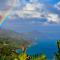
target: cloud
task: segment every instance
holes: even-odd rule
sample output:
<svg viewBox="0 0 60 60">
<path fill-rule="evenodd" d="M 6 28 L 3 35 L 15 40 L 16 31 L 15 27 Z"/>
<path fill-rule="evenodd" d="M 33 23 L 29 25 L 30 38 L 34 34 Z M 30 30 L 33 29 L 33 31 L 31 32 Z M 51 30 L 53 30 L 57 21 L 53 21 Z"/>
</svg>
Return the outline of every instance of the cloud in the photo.
<svg viewBox="0 0 60 60">
<path fill-rule="evenodd" d="M 48 22 L 55 23 L 59 23 L 60 19 L 58 14 L 52 13 L 48 13 L 48 14 L 47 18 Z"/>
<path fill-rule="evenodd" d="M 60 0 L 58 3 L 53 6 L 56 8 L 58 9 L 56 10 L 60 10 Z"/>
<path fill-rule="evenodd" d="M 16 4 L 14 8 L 13 6 L 13 9 L 11 11 L 11 13 L 10 13 L 8 18 L 11 20 L 15 20 L 17 18 L 24 18 L 26 20 L 25 18 L 30 18 L 28 20 L 31 18 L 39 18 L 42 20 L 44 20 L 40 18 L 42 18 L 47 19 L 47 20 L 43 22 L 39 21 L 40 22 L 32 21 L 31 20 L 30 24 L 35 24 L 35 23 L 47 25 L 47 24 L 51 24 L 52 22 L 52 24 L 59 23 L 60 21 L 59 15 L 54 13 L 49 13 L 49 11 L 47 9 L 45 4 L 37 2 L 33 2 L 31 3 L 25 3 L 27 4 L 23 6 L 23 7 L 19 5 L 21 3 L 14 3 Z M 17 7 L 20 8 L 22 9 L 17 9 Z M 14 10 L 15 9 L 17 10 Z M 38 19 L 36 19 L 36 20 L 37 20 Z"/>
<path fill-rule="evenodd" d="M 8 1 L 10 0 L 0 0 L 0 12 L 1 10 L 5 10 L 9 9 L 9 5 Z"/>
<path fill-rule="evenodd" d="M 46 17 L 46 9 L 44 5 L 45 4 L 39 3 L 27 3 L 22 9 L 14 11 L 13 9 L 12 13 L 14 13 L 16 15 L 20 16 L 18 17 L 27 18 L 39 18 Z M 43 7 L 44 7 L 44 8 L 43 9 Z"/>
</svg>

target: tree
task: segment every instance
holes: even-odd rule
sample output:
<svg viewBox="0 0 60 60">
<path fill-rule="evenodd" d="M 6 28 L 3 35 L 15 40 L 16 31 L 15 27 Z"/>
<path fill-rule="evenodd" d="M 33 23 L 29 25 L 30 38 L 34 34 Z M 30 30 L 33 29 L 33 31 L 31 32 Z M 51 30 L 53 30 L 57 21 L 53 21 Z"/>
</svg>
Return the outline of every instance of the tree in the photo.
<svg viewBox="0 0 60 60">
<path fill-rule="evenodd" d="M 60 60 L 60 40 L 57 41 L 57 46 L 58 50 L 56 54 L 55 52 L 55 60 Z"/>
</svg>

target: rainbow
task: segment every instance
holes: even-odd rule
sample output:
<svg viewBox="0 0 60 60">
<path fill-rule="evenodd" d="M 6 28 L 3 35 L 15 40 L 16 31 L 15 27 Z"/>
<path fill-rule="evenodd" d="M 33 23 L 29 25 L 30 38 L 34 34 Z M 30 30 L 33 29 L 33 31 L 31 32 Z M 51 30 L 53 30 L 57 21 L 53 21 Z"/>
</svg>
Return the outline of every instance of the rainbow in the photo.
<svg viewBox="0 0 60 60">
<path fill-rule="evenodd" d="M 1 20 L 0 23 L 0 28 L 1 26 L 5 20 L 6 20 L 9 15 L 16 4 L 17 0 L 11 0 L 12 2 L 12 7 L 9 8 L 9 9 L 4 15 L 2 19 L 0 19 Z"/>
<path fill-rule="evenodd" d="M 0 22 L 0 28 L 1 26 L 5 20 L 6 20 L 10 13 L 10 11 L 6 12 Z"/>
</svg>

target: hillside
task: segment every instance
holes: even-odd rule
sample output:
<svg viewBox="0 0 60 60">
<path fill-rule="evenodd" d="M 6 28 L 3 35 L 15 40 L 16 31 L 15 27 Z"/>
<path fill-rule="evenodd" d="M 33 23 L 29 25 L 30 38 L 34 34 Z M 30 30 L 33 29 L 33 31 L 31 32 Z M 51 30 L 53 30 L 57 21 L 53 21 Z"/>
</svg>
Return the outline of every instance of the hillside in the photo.
<svg viewBox="0 0 60 60">
<path fill-rule="evenodd" d="M 1 29 L 0 30 L 0 42 L 9 43 L 11 45 L 16 46 L 14 45 L 18 46 L 23 45 L 23 44 L 27 46 L 28 44 L 29 46 L 30 42 L 22 38 L 21 35 L 11 30 Z"/>
</svg>

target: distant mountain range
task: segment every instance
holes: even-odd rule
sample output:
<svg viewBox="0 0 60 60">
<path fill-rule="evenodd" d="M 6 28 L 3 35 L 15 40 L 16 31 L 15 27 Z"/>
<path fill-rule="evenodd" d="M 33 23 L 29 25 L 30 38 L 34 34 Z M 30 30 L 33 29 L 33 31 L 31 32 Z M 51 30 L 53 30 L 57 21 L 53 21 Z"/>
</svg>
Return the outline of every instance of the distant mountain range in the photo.
<svg viewBox="0 0 60 60">
<path fill-rule="evenodd" d="M 47 33 L 38 31 L 36 30 L 29 32 L 20 33 L 12 31 L 13 30 L 0 29 L 0 37 L 5 38 L 9 38 L 9 40 L 14 42 L 14 41 L 19 43 L 20 41 L 20 44 L 23 44 L 27 42 L 29 44 L 38 43 L 42 41 L 42 42 L 47 41 L 45 42 L 49 41 L 56 40 L 58 39 L 60 35 L 57 36 L 55 32 L 55 34 L 51 33 Z"/>
<path fill-rule="evenodd" d="M 1 29 L 0 30 L 0 37 L 4 38 L 8 38 L 6 37 L 13 39 L 15 41 L 25 42 L 26 41 L 30 43 L 39 42 L 37 41 L 48 39 L 48 37 L 43 33 L 36 30 L 37 31 L 28 32 L 22 33 L 18 33 L 11 30 Z"/>
<path fill-rule="evenodd" d="M 29 32 L 23 33 L 21 33 L 21 36 L 26 39 L 28 40 L 32 40 L 32 42 L 37 42 L 48 39 L 48 36 L 42 32 L 40 32 L 36 30 L 36 31 Z"/>
<path fill-rule="evenodd" d="M 0 37 L 6 37 L 15 38 L 19 37 L 17 38 L 21 38 L 20 35 L 15 32 L 11 30 L 4 29 L 0 29 Z"/>
<path fill-rule="evenodd" d="M 21 35 L 11 30 L 1 29 L 0 30 L 0 41 L 9 41 L 10 43 L 16 45 L 14 44 L 21 45 L 21 44 L 24 45 L 22 44 L 29 45 L 30 43 L 30 42 L 24 39 L 23 39 Z"/>
</svg>

